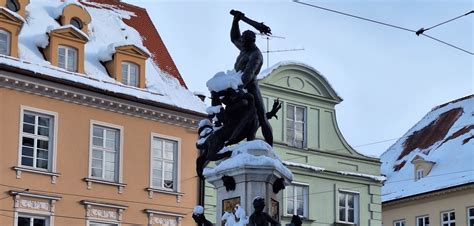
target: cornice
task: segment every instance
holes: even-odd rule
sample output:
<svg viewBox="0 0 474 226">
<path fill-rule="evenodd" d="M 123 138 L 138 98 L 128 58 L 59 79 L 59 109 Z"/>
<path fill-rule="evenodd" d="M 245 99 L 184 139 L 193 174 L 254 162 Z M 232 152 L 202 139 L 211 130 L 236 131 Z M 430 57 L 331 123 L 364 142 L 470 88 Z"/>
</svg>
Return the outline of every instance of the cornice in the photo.
<svg viewBox="0 0 474 226">
<path fill-rule="evenodd" d="M 473 182 L 461 185 L 447 188 L 428 192 L 402 198 L 388 201 L 382 203 L 384 208 L 385 207 L 389 207 L 414 201 L 431 198 L 433 197 L 437 197 L 464 190 L 474 189 L 474 182 Z"/>
<path fill-rule="evenodd" d="M 109 97 L 105 95 L 96 95 L 92 92 L 88 91 L 82 91 L 79 89 L 74 89 L 63 85 L 45 84 L 38 81 L 35 81 L 30 78 L 20 79 L 19 76 L 10 76 L 4 72 L 0 76 L 0 87 L 41 96 L 47 97 L 58 100 L 109 111 L 146 119 L 196 130 L 200 119 L 198 116 L 183 113 L 178 111 L 165 110 L 158 107 L 144 104 L 138 104 L 117 98 Z"/>
</svg>

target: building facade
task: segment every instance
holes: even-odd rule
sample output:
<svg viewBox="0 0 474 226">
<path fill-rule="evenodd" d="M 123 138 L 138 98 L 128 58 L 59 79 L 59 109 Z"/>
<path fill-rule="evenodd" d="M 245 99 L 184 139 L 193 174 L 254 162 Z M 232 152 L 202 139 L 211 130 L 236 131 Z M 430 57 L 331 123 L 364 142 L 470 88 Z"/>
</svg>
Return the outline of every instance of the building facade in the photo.
<svg viewBox="0 0 474 226">
<path fill-rule="evenodd" d="M 473 163 L 474 155 L 473 135 L 474 123 L 472 112 L 474 111 L 474 96 L 470 95 L 447 103 L 434 108 L 384 153 L 381 157 L 383 163 L 382 172 L 388 176 L 382 190 L 383 225 L 404 226 L 474 226 L 474 167 Z"/>
<path fill-rule="evenodd" d="M 282 102 L 282 107 L 276 118 L 270 120 L 273 129 L 274 143 L 274 148 L 284 163 L 294 173 L 294 182 L 279 194 L 282 201 L 278 207 L 278 215 L 283 224 L 289 223 L 293 215 L 298 215 L 303 218 L 303 225 L 307 226 L 338 225 L 365 225 L 370 226 L 381 225 L 381 185 L 384 178 L 380 176 L 380 164 L 379 159 L 365 156 L 354 150 L 344 139 L 337 125 L 336 118 L 335 105 L 342 101 L 324 77 L 312 67 L 298 62 L 282 62 L 260 73 L 259 82 L 265 105 L 269 110 L 277 99 Z M 212 214 L 212 206 L 216 204 L 213 189 L 210 184 L 206 189 L 206 206 L 207 214 Z"/>
<path fill-rule="evenodd" d="M 53 0 L 29 1 L 6 0 L 0 3 L 0 225 L 29 226 L 78 225 L 90 226 L 115 225 L 192 225 L 195 221 L 191 217 L 193 207 L 198 203 L 198 180 L 195 175 L 194 164 L 196 158 L 195 143 L 198 121 L 203 117 L 204 104 L 189 92 L 145 10 L 119 1 L 109 1 L 106 6 L 99 1 L 78 2 Z M 141 17 L 127 17 L 128 14 L 141 15 Z M 144 36 L 152 45 L 141 41 Z"/>
</svg>

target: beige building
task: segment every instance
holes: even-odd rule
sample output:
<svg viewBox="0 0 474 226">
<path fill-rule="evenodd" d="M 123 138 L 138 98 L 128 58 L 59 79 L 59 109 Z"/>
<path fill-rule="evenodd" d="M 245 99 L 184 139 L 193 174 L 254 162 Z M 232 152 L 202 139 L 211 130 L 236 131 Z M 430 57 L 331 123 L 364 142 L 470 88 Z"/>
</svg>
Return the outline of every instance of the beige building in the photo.
<svg viewBox="0 0 474 226">
<path fill-rule="evenodd" d="M 474 226 L 474 136 L 471 132 L 474 128 L 474 122 L 472 112 L 474 112 L 474 96 L 470 95 L 433 108 L 432 110 L 381 156 L 382 164 L 382 173 L 387 174 L 387 180 L 382 189 L 382 218 L 384 226 Z"/>
<path fill-rule="evenodd" d="M 197 123 L 203 116 L 204 104 L 188 91 L 178 71 L 145 10 L 119 1 L 96 1 L 80 2 L 45 0 L 27 1 L 7 0 L 0 3 L 0 226 L 52 226 L 79 225 L 83 226 L 154 225 L 192 225 L 194 221 L 191 217 L 193 207 L 198 203 L 199 188 L 194 163 L 198 154 L 195 145 Z"/>
</svg>

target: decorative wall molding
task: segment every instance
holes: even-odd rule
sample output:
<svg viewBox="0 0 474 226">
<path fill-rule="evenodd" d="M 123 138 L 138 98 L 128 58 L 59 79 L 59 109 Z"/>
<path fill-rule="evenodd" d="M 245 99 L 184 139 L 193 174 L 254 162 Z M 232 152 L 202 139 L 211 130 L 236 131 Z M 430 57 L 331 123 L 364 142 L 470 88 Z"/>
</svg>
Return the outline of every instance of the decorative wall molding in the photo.
<svg viewBox="0 0 474 226">
<path fill-rule="evenodd" d="M 94 95 L 94 93 L 80 92 L 79 89 L 65 89 L 43 84 L 37 81 L 29 81 L 20 79 L 16 77 L 1 74 L 0 79 L 0 87 L 6 88 L 41 96 L 52 98 L 58 100 L 114 112 L 164 123 L 196 130 L 201 116 L 194 116 L 176 111 L 175 112 L 154 106 L 148 106 L 145 104 L 138 104 L 130 103 L 130 101 L 120 100 L 119 98 L 109 97 L 105 95 Z M 67 87 L 63 85 L 60 87 Z"/>
<path fill-rule="evenodd" d="M 57 180 L 57 176 L 58 177 L 62 175 L 60 173 L 43 171 L 42 170 L 32 169 L 24 167 L 23 167 L 16 166 L 11 168 L 16 171 L 16 179 L 21 179 L 22 173 L 22 172 L 26 172 L 31 173 L 40 174 L 48 176 L 51 176 L 51 182 L 52 184 L 56 184 Z"/>
<path fill-rule="evenodd" d="M 41 194 L 31 193 L 27 191 L 19 191 L 13 190 L 9 192 L 11 196 L 12 195 L 14 199 L 14 207 L 16 212 L 27 211 L 33 211 L 50 215 L 54 215 L 56 202 L 62 198 L 58 196 L 53 196 Z"/>
<path fill-rule="evenodd" d="M 86 216 L 88 220 L 102 220 L 118 222 L 122 221 L 123 211 L 128 208 L 126 206 L 114 204 L 110 204 L 92 201 L 84 200 L 83 199 L 82 204 L 84 204 L 86 208 Z"/>
<path fill-rule="evenodd" d="M 148 225 L 151 226 L 155 226 L 153 225 L 159 226 L 163 225 L 172 226 L 181 226 L 182 219 L 183 219 L 185 215 L 176 213 L 165 212 L 154 210 L 148 209 L 144 209 L 147 214 L 149 219 L 148 221 Z"/>
</svg>

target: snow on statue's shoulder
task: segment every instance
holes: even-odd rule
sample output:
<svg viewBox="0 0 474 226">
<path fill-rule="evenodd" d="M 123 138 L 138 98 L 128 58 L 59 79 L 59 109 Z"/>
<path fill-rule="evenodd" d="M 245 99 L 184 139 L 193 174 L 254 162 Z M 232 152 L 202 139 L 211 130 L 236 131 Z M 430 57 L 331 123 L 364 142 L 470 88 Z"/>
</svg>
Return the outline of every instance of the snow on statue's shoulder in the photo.
<svg viewBox="0 0 474 226">
<path fill-rule="evenodd" d="M 264 141 L 260 140 L 253 140 L 255 141 L 244 142 L 240 144 L 224 148 L 226 151 L 231 150 L 233 155 L 229 158 L 219 163 L 216 167 L 212 168 L 205 168 L 203 174 L 207 177 L 222 172 L 234 169 L 240 169 L 246 167 L 273 167 L 281 173 L 290 180 L 292 180 L 293 176 L 291 172 L 288 168 L 284 166 L 282 162 L 274 151 L 272 147 Z"/>
<path fill-rule="evenodd" d="M 196 215 L 202 215 L 204 213 L 204 209 L 203 206 L 198 205 L 194 207 L 193 210 L 193 214 Z"/>
<path fill-rule="evenodd" d="M 241 72 L 237 72 L 234 70 L 230 70 L 226 72 L 219 72 L 212 77 L 212 78 L 208 80 L 206 84 L 209 90 L 209 91 L 213 91 L 217 92 L 225 90 L 229 88 L 231 88 L 236 90 L 239 86 L 243 85 L 241 78 L 242 73 Z"/>
</svg>

